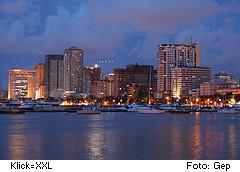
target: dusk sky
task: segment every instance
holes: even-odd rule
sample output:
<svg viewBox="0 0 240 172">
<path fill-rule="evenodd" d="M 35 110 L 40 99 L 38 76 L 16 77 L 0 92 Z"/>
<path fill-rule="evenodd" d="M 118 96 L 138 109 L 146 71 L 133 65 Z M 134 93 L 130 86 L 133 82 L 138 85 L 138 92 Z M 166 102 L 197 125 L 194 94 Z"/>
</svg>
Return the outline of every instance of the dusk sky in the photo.
<svg viewBox="0 0 240 172">
<path fill-rule="evenodd" d="M 189 42 L 191 35 L 194 42 L 199 44 L 201 48 L 201 65 L 214 68 L 214 72 L 225 70 L 236 75 L 240 76 L 240 0 L 123 0 L 119 1 L 113 0 L 53 0 L 0 0 L 0 56 L 1 60 L 0 67 L 2 88 L 7 88 L 7 70 L 13 67 L 24 69 L 31 69 L 34 64 L 44 62 L 44 56 L 47 54 L 62 54 L 67 47 L 76 46 L 83 49 L 85 53 L 84 56 L 85 64 L 91 64 L 103 59 L 114 60 L 114 64 L 110 66 L 106 66 L 108 73 L 112 67 L 123 67 L 128 64 L 137 62 L 156 65 L 156 61 L 157 45 L 163 43 L 184 43 Z"/>
</svg>

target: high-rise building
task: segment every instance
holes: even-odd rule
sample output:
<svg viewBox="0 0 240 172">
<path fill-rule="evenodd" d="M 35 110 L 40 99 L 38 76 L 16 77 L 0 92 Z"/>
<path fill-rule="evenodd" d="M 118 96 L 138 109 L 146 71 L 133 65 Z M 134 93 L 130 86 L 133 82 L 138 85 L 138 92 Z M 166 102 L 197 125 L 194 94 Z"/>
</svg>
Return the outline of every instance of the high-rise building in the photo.
<svg viewBox="0 0 240 172">
<path fill-rule="evenodd" d="M 177 68 L 172 69 L 172 90 L 171 90 L 173 98 L 174 97 L 179 98 L 181 97 L 186 98 L 190 96 L 193 89 L 199 89 L 201 84 L 205 82 L 209 82 L 211 79 L 211 73 L 212 69 L 211 68 L 201 67 L 183 67 Z"/>
<path fill-rule="evenodd" d="M 161 44 L 158 46 L 157 63 L 157 97 L 161 98 L 165 96 L 171 96 L 172 80 L 172 69 L 176 67 L 195 67 L 200 66 L 200 49 L 198 45 L 196 44 Z"/>
<path fill-rule="evenodd" d="M 135 87 L 137 85 L 147 85 L 148 89 L 149 87 L 149 82 L 150 84 L 151 90 L 155 90 L 156 86 L 156 81 L 155 77 L 156 71 L 154 70 L 152 65 L 141 65 L 135 64 L 137 65 L 128 65 L 127 68 L 122 68 L 114 69 L 114 96 L 117 97 L 124 96 L 128 96 L 129 90 L 132 86 L 134 83 Z"/>
<path fill-rule="evenodd" d="M 61 97 L 61 92 L 63 92 L 64 86 L 64 56 L 62 55 L 46 55 L 45 60 L 45 97 L 52 97 L 56 98 Z"/>
<path fill-rule="evenodd" d="M 38 64 L 34 66 L 34 70 L 36 71 L 36 77 L 35 98 L 37 99 L 46 97 L 45 96 L 45 84 L 44 86 L 45 78 L 45 65 L 43 64 Z"/>
<path fill-rule="evenodd" d="M 83 64 L 83 50 L 80 49 L 75 47 L 71 47 L 71 48 L 65 50 L 64 57 L 64 91 L 76 92 L 78 95 L 83 94 L 83 75 L 84 71 Z"/>
<path fill-rule="evenodd" d="M 97 81 L 99 81 L 103 78 L 101 78 L 102 73 L 101 68 L 97 65 L 95 65 L 90 67 L 86 67 L 84 68 L 83 83 L 83 93 L 87 95 L 94 95 L 93 91 L 93 87 L 95 87 Z"/>
<path fill-rule="evenodd" d="M 35 99 L 35 91 L 36 75 L 36 71 L 32 70 L 23 70 L 11 69 L 13 70 L 9 70 L 8 89 L 8 97 L 9 99 L 13 99 L 15 100 L 21 98 L 30 98 Z"/>
<path fill-rule="evenodd" d="M 95 81 L 93 85 L 93 95 L 96 97 L 101 98 L 106 97 L 113 96 L 113 87 L 114 75 L 112 74 L 108 74 L 104 79 Z"/>
</svg>

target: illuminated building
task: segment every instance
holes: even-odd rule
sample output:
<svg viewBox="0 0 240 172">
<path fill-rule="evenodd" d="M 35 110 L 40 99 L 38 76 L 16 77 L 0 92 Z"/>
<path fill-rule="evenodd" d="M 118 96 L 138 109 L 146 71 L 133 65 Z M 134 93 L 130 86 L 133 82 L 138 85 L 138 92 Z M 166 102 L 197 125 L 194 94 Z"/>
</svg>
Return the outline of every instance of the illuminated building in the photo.
<svg viewBox="0 0 240 172">
<path fill-rule="evenodd" d="M 59 96 L 62 97 L 59 94 L 59 92 L 63 92 L 63 88 L 64 78 L 63 73 L 64 75 L 64 63 L 63 59 L 64 59 L 63 55 L 46 55 L 45 60 L 45 98 L 52 97 L 58 98 Z"/>
<path fill-rule="evenodd" d="M 101 98 L 106 97 L 113 96 L 113 83 L 114 75 L 112 74 L 110 74 L 106 76 L 104 80 L 95 81 L 93 87 L 93 95 L 96 97 Z"/>
<path fill-rule="evenodd" d="M 149 85 L 150 80 L 151 81 L 150 86 L 152 90 L 155 90 L 156 86 L 156 71 L 154 70 L 152 65 L 141 65 L 135 64 L 137 65 L 129 65 L 125 68 L 122 68 L 114 69 L 114 73 L 115 77 L 114 78 L 114 96 L 117 97 L 125 96 L 129 96 L 129 91 L 130 87 L 138 85 L 144 85 L 142 84 Z M 150 77 L 150 72 L 151 74 L 151 80 Z"/>
<path fill-rule="evenodd" d="M 216 92 L 215 84 L 212 82 L 205 82 L 201 84 L 200 85 L 200 96 L 210 96 L 215 94 Z"/>
<path fill-rule="evenodd" d="M 211 79 L 211 68 L 201 67 L 183 67 L 179 68 L 175 67 L 177 68 L 172 69 L 172 88 L 171 93 L 172 91 L 172 96 L 178 98 L 180 97 L 187 98 L 191 95 L 191 91 L 194 89 L 196 89 L 200 88 L 200 85 L 205 82 L 209 82 Z"/>
<path fill-rule="evenodd" d="M 83 75 L 84 71 L 83 64 L 83 50 L 80 49 L 75 47 L 71 47 L 71 48 L 65 50 L 64 57 L 64 91 L 73 91 L 77 93 L 79 95 L 83 93 Z"/>
<path fill-rule="evenodd" d="M 216 93 L 222 95 L 231 94 L 236 95 L 240 95 L 240 88 L 236 88 L 234 89 L 220 89 L 216 91 Z"/>
<path fill-rule="evenodd" d="M 157 97 L 162 98 L 167 95 L 167 96 L 171 95 L 172 83 L 172 70 L 176 67 L 195 67 L 200 66 L 200 49 L 198 45 L 196 44 L 161 44 L 158 46 L 157 63 Z"/>
<path fill-rule="evenodd" d="M 214 82 L 225 82 L 235 84 L 237 84 L 237 80 L 235 76 L 229 74 L 225 71 L 222 71 L 214 75 Z"/>
<path fill-rule="evenodd" d="M 96 82 L 101 80 L 102 78 L 102 69 L 97 65 L 95 65 L 90 67 L 86 67 L 84 68 L 83 83 L 83 93 L 89 95 L 94 95 L 94 87 L 96 87 Z"/>
<path fill-rule="evenodd" d="M 43 98 L 44 98 L 45 94 L 45 84 L 44 86 L 45 79 L 44 81 L 45 77 L 45 65 L 43 64 L 38 64 L 34 66 L 34 70 L 36 71 L 36 82 L 35 93 L 35 97 L 36 99 Z"/>
<path fill-rule="evenodd" d="M 236 77 L 228 74 L 229 73 L 223 72 L 219 72 L 221 73 L 216 74 L 211 82 L 206 82 L 202 84 L 201 83 L 200 90 L 200 94 L 201 96 L 205 96 L 208 95 L 208 96 L 216 94 L 217 92 L 221 92 L 221 90 L 231 90 L 237 89 L 238 85 Z M 222 91 L 224 92 L 226 91 Z"/>
<path fill-rule="evenodd" d="M 35 99 L 35 93 L 36 75 L 36 71 L 32 70 L 23 70 L 11 69 L 13 70 L 9 70 L 8 89 L 8 97 L 9 99 L 13 99 L 15 100 L 21 98 L 30 98 Z"/>
</svg>

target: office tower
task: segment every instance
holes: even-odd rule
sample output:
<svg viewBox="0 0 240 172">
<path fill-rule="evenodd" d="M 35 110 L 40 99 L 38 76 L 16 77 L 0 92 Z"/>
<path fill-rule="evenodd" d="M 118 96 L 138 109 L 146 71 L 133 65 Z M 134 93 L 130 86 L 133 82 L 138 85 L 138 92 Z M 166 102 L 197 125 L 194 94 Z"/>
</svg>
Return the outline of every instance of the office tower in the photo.
<svg viewBox="0 0 240 172">
<path fill-rule="evenodd" d="M 141 86 L 146 87 L 148 93 L 149 83 L 150 81 L 150 84 L 151 90 L 155 90 L 156 86 L 156 81 L 155 77 L 156 71 L 154 70 L 152 65 L 141 65 L 135 64 L 137 65 L 129 65 L 125 68 L 122 68 L 114 69 L 114 95 L 115 97 L 126 96 L 132 96 L 130 95 L 129 94 L 129 89 L 133 86 Z M 150 78 L 151 75 L 151 80 Z"/>
<path fill-rule="evenodd" d="M 45 94 L 45 84 L 44 86 L 45 79 L 44 81 L 45 77 L 45 65 L 43 64 L 38 64 L 34 66 L 34 70 L 36 71 L 36 78 L 35 97 L 36 99 L 43 98 L 44 98 Z"/>
<path fill-rule="evenodd" d="M 93 92 L 93 88 L 96 84 L 96 82 L 101 80 L 101 77 L 102 73 L 101 68 L 97 65 L 93 65 L 95 66 L 85 67 L 84 67 L 83 84 L 83 93 L 86 95 L 94 95 Z"/>
<path fill-rule="evenodd" d="M 195 67 L 200 66 L 200 49 L 197 44 L 161 44 L 158 46 L 157 63 L 157 97 L 162 98 L 165 96 L 170 96 L 171 94 L 172 82 L 172 69 L 176 67 Z"/>
<path fill-rule="evenodd" d="M 36 71 L 32 70 L 23 70 L 11 69 L 13 70 L 9 70 L 8 89 L 8 97 L 9 99 L 13 99 L 15 100 L 21 98 L 30 98 L 35 99 L 35 95 Z"/>
<path fill-rule="evenodd" d="M 178 98 L 187 98 L 191 95 L 191 91 L 194 89 L 199 89 L 201 84 L 205 82 L 209 82 L 211 79 L 211 73 L 212 69 L 211 68 L 201 67 L 179 67 L 181 68 L 175 67 L 177 68 L 172 69 L 172 88 L 171 93 L 172 91 L 172 96 Z"/>
<path fill-rule="evenodd" d="M 71 47 L 71 48 L 65 50 L 64 57 L 64 91 L 70 92 L 74 92 L 78 95 L 82 94 L 83 92 L 83 69 L 84 71 L 83 64 L 83 50 L 80 49 L 75 47 Z"/>
<path fill-rule="evenodd" d="M 45 96 L 46 98 L 51 97 L 57 98 L 61 97 L 61 93 L 63 92 L 64 84 L 64 56 L 62 55 L 46 55 L 45 60 Z"/>
<path fill-rule="evenodd" d="M 96 97 L 101 98 L 106 97 L 113 96 L 113 85 L 114 75 L 112 74 L 108 74 L 108 75 L 103 78 L 103 79 L 95 81 L 93 87 L 93 95 Z"/>
</svg>

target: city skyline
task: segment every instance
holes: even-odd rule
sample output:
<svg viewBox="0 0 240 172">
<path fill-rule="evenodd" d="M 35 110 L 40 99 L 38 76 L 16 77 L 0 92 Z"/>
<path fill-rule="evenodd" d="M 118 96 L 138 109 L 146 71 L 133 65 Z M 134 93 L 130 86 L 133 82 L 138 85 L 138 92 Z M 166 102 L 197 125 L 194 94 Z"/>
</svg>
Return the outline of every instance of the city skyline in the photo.
<svg viewBox="0 0 240 172">
<path fill-rule="evenodd" d="M 96 3 L 92 1 L 77 1 L 71 0 L 66 2 L 62 0 L 57 2 L 39 1 L 14 0 L 10 1 L 3 0 L 1 3 L 0 13 L 2 17 L 0 20 L 0 34 L 2 38 L 0 42 L 0 56 L 2 60 L 0 73 L 3 81 L 2 87 L 7 89 L 7 71 L 13 67 L 24 69 L 30 69 L 34 64 L 44 62 L 44 56 L 47 54 L 63 54 L 64 49 L 72 46 L 76 46 L 83 49 L 85 53 L 85 65 L 91 64 L 108 57 L 108 60 L 114 60 L 115 63 L 106 67 L 106 71 L 110 71 L 114 67 L 122 67 L 128 64 L 152 64 L 156 67 L 156 63 L 157 45 L 163 43 L 188 43 L 193 36 L 193 43 L 198 43 L 201 48 L 201 65 L 214 68 L 214 73 L 223 70 L 239 76 L 239 64 L 238 42 L 240 38 L 240 23 L 238 19 L 240 15 L 239 9 L 240 5 L 238 1 L 230 0 L 215 0 L 209 1 L 205 0 L 193 3 L 189 0 L 187 0 L 183 3 L 175 0 L 165 1 L 157 1 L 155 0 L 138 2 L 138 6 L 136 7 L 136 1 L 129 2 L 125 0 L 121 2 L 108 3 L 104 1 Z"/>
</svg>

